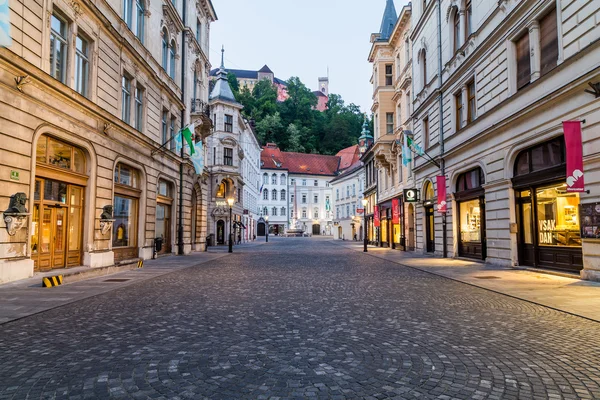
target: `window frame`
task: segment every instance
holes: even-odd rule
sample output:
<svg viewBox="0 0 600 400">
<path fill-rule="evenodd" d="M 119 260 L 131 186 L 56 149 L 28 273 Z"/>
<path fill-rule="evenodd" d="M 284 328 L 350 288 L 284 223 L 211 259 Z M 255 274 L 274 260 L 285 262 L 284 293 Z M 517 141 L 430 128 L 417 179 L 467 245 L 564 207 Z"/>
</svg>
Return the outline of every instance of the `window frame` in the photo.
<svg viewBox="0 0 600 400">
<path fill-rule="evenodd" d="M 460 90 L 460 91 L 454 94 L 455 103 L 456 115 L 456 131 L 458 131 L 464 127 L 463 122 L 463 114 L 464 110 L 463 103 L 463 97 L 462 90 Z"/>
<path fill-rule="evenodd" d="M 51 14 L 50 35 L 50 75 L 65 85 L 66 83 L 68 63 L 69 45 L 68 39 L 69 31 L 69 21 L 64 17 L 55 11 Z M 63 50 L 60 60 L 60 77 L 57 77 L 57 62 L 58 46 L 55 44 L 59 42 Z M 52 27 L 52 23 L 53 19 L 58 20 L 62 25 L 64 32 L 57 32 Z"/>
<path fill-rule="evenodd" d="M 135 88 L 134 97 L 134 105 L 135 103 L 134 112 L 134 128 L 141 132 L 143 131 L 144 123 L 144 105 L 145 89 L 138 83 Z"/>
<path fill-rule="evenodd" d="M 223 164 L 227 166 L 233 166 L 233 148 L 225 147 L 223 149 Z"/>
<path fill-rule="evenodd" d="M 475 79 L 473 79 L 466 84 L 467 94 L 467 125 L 473 122 L 477 119 L 476 98 L 476 92 Z"/>
<path fill-rule="evenodd" d="M 224 117 L 224 131 L 229 133 L 233 133 L 233 115 L 225 114 Z"/>
<path fill-rule="evenodd" d="M 393 64 L 385 64 L 384 73 L 385 71 L 385 85 L 388 86 L 392 86 L 393 84 Z"/>
<path fill-rule="evenodd" d="M 123 121 L 130 125 L 131 121 L 131 101 L 132 81 L 134 80 L 125 73 L 122 76 L 122 83 L 121 88 L 122 100 L 121 104 L 122 108 L 122 114 L 121 116 Z"/>
<path fill-rule="evenodd" d="M 90 64 L 91 64 L 89 55 L 91 42 L 86 36 L 79 32 L 78 33 L 75 39 L 75 67 L 74 72 L 75 90 L 84 97 L 89 97 Z M 78 45 L 79 40 L 80 41 L 85 44 L 85 50 L 79 50 Z"/>
</svg>

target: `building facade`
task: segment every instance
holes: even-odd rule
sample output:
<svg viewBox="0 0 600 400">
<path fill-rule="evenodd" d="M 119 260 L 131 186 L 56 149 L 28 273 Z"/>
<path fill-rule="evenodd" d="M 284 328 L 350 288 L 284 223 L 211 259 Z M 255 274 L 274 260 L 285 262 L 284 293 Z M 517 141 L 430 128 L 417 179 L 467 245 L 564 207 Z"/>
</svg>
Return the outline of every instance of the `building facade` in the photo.
<svg viewBox="0 0 600 400">
<path fill-rule="evenodd" d="M 258 221 L 260 217 L 259 201 L 260 179 L 260 156 L 262 148 L 259 143 L 253 126 L 251 122 L 246 122 L 248 128 L 241 131 L 241 146 L 244 158 L 241 161 L 242 179 L 244 183 L 243 190 L 243 214 L 242 221 L 243 225 L 242 242 L 250 242 L 256 239 L 257 233 Z"/>
<path fill-rule="evenodd" d="M 363 240 L 364 213 L 362 201 L 365 178 L 365 171 L 361 161 L 357 160 L 354 164 L 342 172 L 335 178 L 331 181 L 331 185 L 334 198 L 334 224 L 333 235 L 334 239 L 345 240 Z"/>
<path fill-rule="evenodd" d="M 203 247 L 206 225 L 206 174 L 196 174 L 192 163 L 175 152 L 170 144 L 161 149 L 183 127 L 194 122 L 197 141 L 204 140 L 212 128 L 206 111 L 209 68 L 209 27 L 217 18 L 210 0 L 167 2 L 151 0 L 122 3 L 54 0 L 32 8 L 30 2 L 11 1 L 12 46 L 0 49 L 0 75 L 4 122 L 0 128 L 3 144 L 0 148 L 0 209 L 8 211 L 19 201 L 22 217 L 3 218 L 0 227 L 0 282 L 30 277 L 34 272 L 82 265 L 92 267 L 109 266 L 132 259 L 153 257 L 155 238 L 162 239 L 162 253 L 185 253 Z M 22 228 L 13 230 L 15 218 L 20 218 Z M 185 171 L 180 185 L 180 167 Z"/>
</svg>

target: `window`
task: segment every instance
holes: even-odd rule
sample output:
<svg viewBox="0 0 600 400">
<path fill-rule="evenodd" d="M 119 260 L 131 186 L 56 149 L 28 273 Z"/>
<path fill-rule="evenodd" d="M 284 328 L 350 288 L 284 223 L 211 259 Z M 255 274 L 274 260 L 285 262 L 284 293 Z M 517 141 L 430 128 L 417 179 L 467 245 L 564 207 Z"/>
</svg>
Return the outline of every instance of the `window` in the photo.
<svg viewBox="0 0 600 400">
<path fill-rule="evenodd" d="M 171 197 L 171 191 L 170 184 L 167 182 L 163 180 L 159 180 L 158 185 L 158 195 L 165 197 Z"/>
<path fill-rule="evenodd" d="M 174 81 L 175 77 L 176 64 L 175 61 L 175 53 L 176 45 L 174 39 L 172 42 L 171 40 L 171 44 L 169 47 L 169 67 L 170 67 L 169 71 L 169 75 Z"/>
<path fill-rule="evenodd" d="M 125 22 L 130 29 L 132 28 L 132 1 L 134 0 L 124 0 L 123 18 Z"/>
<path fill-rule="evenodd" d="M 232 133 L 233 131 L 233 116 L 231 115 L 227 115 L 226 113 L 224 121 L 224 131 Z"/>
<path fill-rule="evenodd" d="M 389 134 L 393 134 L 394 130 L 394 114 L 392 113 L 386 113 L 386 133 Z"/>
<path fill-rule="evenodd" d="M 308 209 L 304 208 L 302 210 L 302 218 L 307 218 L 307 210 Z"/>
<path fill-rule="evenodd" d="M 350 187 L 348 186 L 346 186 L 346 196 L 347 198 L 350 197 Z"/>
<path fill-rule="evenodd" d="M 464 173 L 460 174 L 457 180 L 457 186 L 456 188 L 457 192 L 465 191 L 480 188 L 485 182 L 485 178 L 483 172 L 481 168 L 475 168 Z"/>
<path fill-rule="evenodd" d="M 392 86 L 393 84 L 393 68 L 392 64 L 386 64 L 385 67 L 385 80 L 386 86 Z"/>
<path fill-rule="evenodd" d="M 50 74 L 56 79 L 66 84 L 66 72 L 67 46 L 67 22 L 56 14 L 53 14 L 51 18 L 50 52 Z"/>
<path fill-rule="evenodd" d="M 217 188 L 216 198 L 225 198 L 226 196 L 226 186 L 224 182 L 223 182 L 219 184 Z"/>
<path fill-rule="evenodd" d="M 165 71 L 167 71 L 168 67 L 168 33 L 166 29 L 167 28 L 164 28 L 162 34 L 162 66 Z"/>
<path fill-rule="evenodd" d="M 530 34 L 526 33 L 516 41 L 517 69 L 517 89 L 520 89 L 529 84 L 531 75 L 530 55 L 529 44 L 529 35 Z"/>
<path fill-rule="evenodd" d="M 350 217 L 350 210 L 349 205 L 346 205 L 346 217 Z"/>
<path fill-rule="evenodd" d="M 89 42 L 80 35 L 78 35 L 76 39 L 76 44 L 75 51 L 76 49 L 75 70 L 75 90 L 82 95 L 87 97 L 88 93 L 89 69 Z"/>
<path fill-rule="evenodd" d="M 135 127 L 138 131 L 142 131 L 143 125 L 143 103 L 144 91 L 141 86 L 137 85 L 135 91 Z"/>
<path fill-rule="evenodd" d="M 314 186 L 317 187 L 318 185 L 318 180 L 314 180 Z"/>
<path fill-rule="evenodd" d="M 453 36 L 454 46 L 453 50 L 455 54 L 456 53 L 460 47 L 460 16 L 458 10 L 459 9 L 455 7 L 454 11 L 453 20 Z"/>
<path fill-rule="evenodd" d="M 304 179 L 302 181 L 302 186 L 306 186 L 307 185 L 307 181 L 308 180 Z"/>
<path fill-rule="evenodd" d="M 57 140 L 44 135 L 43 134 L 37 142 L 36 151 L 36 162 L 53 166 L 59 168 L 69 170 L 83 174 L 85 173 L 85 157 L 83 151 L 66 143 Z"/>
<path fill-rule="evenodd" d="M 340 211 L 339 206 L 336 206 L 336 218 L 340 218 Z"/>
<path fill-rule="evenodd" d="M 540 66 L 541 70 L 541 75 L 544 75 L 557 66 L 558 54 L 557 20 L 556 8 L 554 9 L 540 20 L 540 46 L 541 62 Z"/>
<path fill-rule="evenodd" d="M 277 175 L 275 174 L 274 173 L 271 177 L 271 184 L 276 185 L 277 183 Z"/>
<path fill-rule="evenodd" d="M 277 216 L 277 208 L 275 207 L 272 208 L 272 213 L 271 215 L 273 216 Z"/>
<path fill-rule="evenodd" d="M 262 213 L 264 216 L 268 216 L 269 215 L 268 212 L 268 208 L 266 207 L 264 207 Z"/>
<path fill-rule="evenodd" d="M 263 200 L 268 200 L 268 190 L 264 190 L 263 193 Z"/>
<path fill-rule="evenodd" d="M 339 189 L 336 189 L 336 200 L 339 200 Z"/>
<path fill-rule="evenodd" d="M 276 201 L 278 196 L 277 197 L 278 193 L 276 189 L 273 189 L 271 193 L 271 199 L 274 201 Z"/>
<path fill-rule="evenodd" d="M 550 168 L 564 165 L 565 161 L 565 146 L 563 136 L 522 151 L 518 156 L 515 165 L 514 175 L 517 176 L 523 175 Z"/>
<path fill-rule="evenodd" d="M 318 202 L 318 195 L 314 195 L 314 199 L 313 199 L 315 204 L 319 203 Z"/>
<path fill-rule="evenodd" d="M 286 200 L 286 192 L 285 190 L 281 190 L 280 195 L 280 200 L 282 201 Z"/>
<path fill-rule="evenodd" d="M 476 96 L 475 81 L 473 80 L 467 84 L 468 107 L 467 112 L 467 123 L 471 123 L 477 118 L 476 101 Z"/>
<path fill-rule="evenodd" d="M 233 149 L 231 148 L 224 148 L 224 165 L 231 166 L 233 166 Z"/>
<path fill-rule="evenodd" d="M 353 183 L 352 188 L 352 195 L 355 196 L 356 196 L 356 185 L 357 184 Z"/>
<path fill-rule="evenodd" d="M 145 15 L 145 11 L 144 0 L 136 0 L 136 35 L 142 44 L 144 43 L 144 26 L 145 22 L 144 19 Z"/>
<path fill-rule="evenodd" d="M 290 183 L 293 187 L 295 184 L 295 179 L 290 179 Z"/>
<path fill-rule="evenodd" d="M 319 217 L 319 210 L 318 208 L 314 208 L 313 213 L 313 218 L 318 219 Z"/>
<path fill-rule="evenodd" d="M 456 113 L 456 131 L 460 130 L 463 126 L 463 109 L 462 96 L 462 92 L 459 92 L 459 93 L 455 95 Z"/>
<path fill-rule="evenodd" d="M 166 143 L 168 139 L 168 111 L 164 110 L 163 110 L 161 123 L 162 121 L 162 135 L 161 140 L 162 138 L 162 144 Z"/>
<path fill-rule="evenodd" d="M 280 184 L 282 185 L 286 185 L 286 177 L 283 173 L 280 177 Z"/>
<path fill-rule="evenodd" d="M 285 216 L 286 214 L 286 208 L 284 207 L 281 208 L 281 212 L 280 214 L 281 216 Z"/>
<path fill-rule="evenodd" d="M 465 40 L 469 38 L 469 37 L 472 33 L 473 26 L 472 23 L 472 2 L 471 0 L 467 0 L 466 2 L 465 9 L 466 22 L 465 27 Z"/>
<path fill-rule="evenodd" d="M 201 43 L 201 34 L 202 24 L 200 20 L 198 18 L 197 22 L 196 31 L 196 40 L 199 42 L 197 43 Z"/>
<path fill-rule="evenodd" d="M 294 194 L 291 194 L 290 196 L 290 200 L 292 204 L 294 203 L 295 199 L 295 198 Z"/>
<path fill-rule="evenodd" d="M 427 76 L 427 60 L 426 53 L 423 49 L 422 56 L 422 71 L 423 87 L 424 89 L 426 85 L 427 87 L 427 81 L 428 83 Z"/>
<path fill-rule="evenodd" d="M 429 124 L 428 117 L 427 117 L 425 118 L 424 118 L 422 124 L 423 122 L 422 128 L 423 126 L 423 143 L 425 148 L 427 149 L 429 147 L 430 137 L 429 139 L 430 134 L 429 129 Z"/>
<path fill-rule="evenodd" d="M 302 194 L 302 203 L 305 204 L 307 203 L 307 196 L 306 194 Z"/>
<path fill-rule="evenodd" d="M 116 184 L 130 187 L 138 189 L 139 184 L 139 180 L 136 171 L 130 167 L 123 164 L 119 163 L 115 169 L 114 177 L 114 181 Z"/>
<path fill-rule="evenodd" d="M 263 175 L 263 184 L 268 184 L 268 175 L 269 174 L 265 173 Z"/>
<path fill-rule="evenodd" d="M 126 76 L 122 76 L 122 120 L 127 123 L 130 123 L 130 117 L 131 95 L 131 79 Z"/>
</svg>

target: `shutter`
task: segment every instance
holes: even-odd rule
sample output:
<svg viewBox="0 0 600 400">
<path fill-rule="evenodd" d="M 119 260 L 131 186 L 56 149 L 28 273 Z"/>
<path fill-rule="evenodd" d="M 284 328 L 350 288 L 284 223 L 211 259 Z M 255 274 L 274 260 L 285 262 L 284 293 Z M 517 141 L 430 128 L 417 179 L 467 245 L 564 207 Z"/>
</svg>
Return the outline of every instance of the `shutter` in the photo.
<svg viewBox="0 0 600 400">
<path fill-rule="evenodd" d="M 557 19 L 556 9 L 553 9 L 550 13 L 545 16 L 540 22 L 541 62 L 541 74 L 543 75 L 553 69 L 557 64 L 558 54 Z"/>
<path fill-rule="evenodd" d="M 521 38 L 517 40 L 516 44 L 517 50 L 517 88 L 520 89 L 526 85 L 530 82 L 531 70 L 529 50 L 529 34 L 525 33 Z"/>
</svg>

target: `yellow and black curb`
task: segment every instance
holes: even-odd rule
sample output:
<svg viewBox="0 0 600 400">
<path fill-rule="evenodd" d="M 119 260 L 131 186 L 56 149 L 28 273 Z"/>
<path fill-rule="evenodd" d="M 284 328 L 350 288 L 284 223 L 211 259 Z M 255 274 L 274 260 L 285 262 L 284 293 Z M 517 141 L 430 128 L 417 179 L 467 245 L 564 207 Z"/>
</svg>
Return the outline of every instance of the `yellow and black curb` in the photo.
<svg viewBox="0 0 600 400">
<path fill-rule="evenodd" d="M 63 275 L 58 275 L 56 276 L 44 277 L 42 281 L 42 284 L 45 288 L 58 286 L 63 284 Z"/>
<path fill-rule="evenodd" d="M 139 260 L 137 264 L 137 268 L 143 268 L 143 260 Z"/>
</svg>

